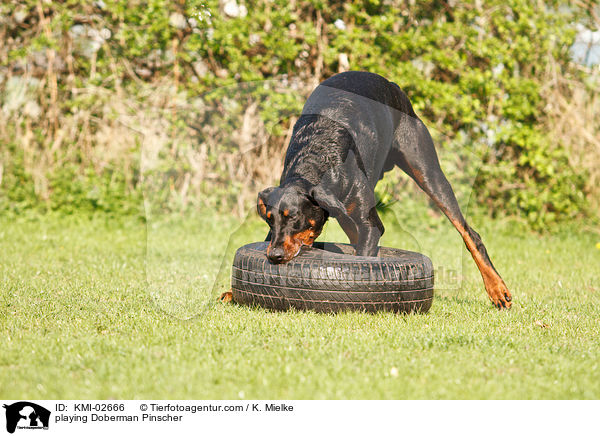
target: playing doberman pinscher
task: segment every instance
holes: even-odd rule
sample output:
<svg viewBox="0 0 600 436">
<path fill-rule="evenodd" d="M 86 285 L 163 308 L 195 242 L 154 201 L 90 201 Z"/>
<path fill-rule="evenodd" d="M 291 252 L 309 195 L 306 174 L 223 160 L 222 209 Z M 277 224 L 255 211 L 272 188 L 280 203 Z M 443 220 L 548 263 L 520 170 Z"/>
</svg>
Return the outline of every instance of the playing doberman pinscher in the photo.
<svg viewBox="0 0 600 436">
<path fill-rule="evenodd" d="M 258 196 L 257 205 L 258 213 L 269 225 L 267 257 L 272 263 L 286 263 L 299 253 L 303 245 L 311 246 L 320 233 L 328 217 L 336 218 L 359 256 L 376 256 L 380 238 L 385 230 L 376 210 L 375 186 L 386 172 L 397 166 L 407 173 L 444 213 L 459 232 L 480 271 L 489 297 L 498 308 L 510 308 L 512 295 L 493 265 L 481 238 L 467 223 L 462 214 L 450 184 L 441 169 L 429 131 L 415 113 L 409 100 L 399 86 L 376 74 L 365 72 L 345 72 L 331 77 L 320 84 L 309 97 L 295 126 L 287 152 L 279 187 L 266 188 Z"/>
</svg>

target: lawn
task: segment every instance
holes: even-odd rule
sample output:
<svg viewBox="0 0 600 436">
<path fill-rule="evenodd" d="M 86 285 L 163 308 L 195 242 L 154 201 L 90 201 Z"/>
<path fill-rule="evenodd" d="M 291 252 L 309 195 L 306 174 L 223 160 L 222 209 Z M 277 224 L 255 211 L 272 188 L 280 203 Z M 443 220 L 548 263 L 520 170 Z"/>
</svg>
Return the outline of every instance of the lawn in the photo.
<svg viewBox="0 0 600 436">
<path fill-rule="evenodd" d="M 426 227 L 414 219 L 412 228 L 403 227 L 391 212 L 383 219 L 387 229 L 381 244 L 422 251 L 432 258 L 436 271 L 436 295 L 430 313 L 414 315 L 347 313 L 334 315 L 294 312 L 279 313 L 218 302 L 215 297 L 227 287 L 231 253 L 239 245 L 264 238 L 265 227 L 252 215 L 243 223 L 232 217 L 205 215 L 192 218 L 151 219 L 145 224 L 133 219 L 35 217 L 13 221 L 0 218 L 0 397 L 18 399 L 98 398 L 103 399 L 157 398 L 386 399 L 519 399 L 600 398 L 600 258 L 599 235 L 574 226 L 546 235 L 531 233 L 505 221 L 476 220 L 475 228 L 480 232 L 497 267 L 514 294 L 514 308 L 499 313 L 487 299 L 480 278 L 457 233 L 448 223 Z M 335 224 L 329 224 L 321 240 L 345 240 Z"/>
</svg>

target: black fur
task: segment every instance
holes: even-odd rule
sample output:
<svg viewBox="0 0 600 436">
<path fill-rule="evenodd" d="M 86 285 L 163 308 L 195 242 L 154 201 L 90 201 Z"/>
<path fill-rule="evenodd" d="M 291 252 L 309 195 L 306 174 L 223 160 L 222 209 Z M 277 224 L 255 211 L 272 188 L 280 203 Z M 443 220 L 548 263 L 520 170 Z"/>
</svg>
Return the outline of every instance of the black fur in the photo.
<svg viewBox="0 0 600 436">
<path fill-rule="evenodd" d="M 295 126 L 287 152 L 279 187 L 266 189 L 259 194 L 258 211 L 271 227 L 267 240 L 271 241 L 267 254 L 273 263 L 287 262 L 297 254 L 303 244 L 310 245 L 318 235 L 329 216 L 336 218 L 356 249 L 356 255 L 376 257 L 379 240 L 385 228 L 377 215 L 374 188 L 385 172 L 397 166 L 406 172 L 429 195 L 461 233 L 481 272 L 490 296 L 495 303 L 506 307 L 510 305 L 510 293 L 495 270 L 479 237 L 467 224 L 461 212 L 451 187 L 441 170 L 433 143 L 427 129 L 415 113 L 408 98 L 397 85 L 378 75 L 366 72 L 346 72 L 331 77 L 319 85 L 309 97 Z"/>
</svg>

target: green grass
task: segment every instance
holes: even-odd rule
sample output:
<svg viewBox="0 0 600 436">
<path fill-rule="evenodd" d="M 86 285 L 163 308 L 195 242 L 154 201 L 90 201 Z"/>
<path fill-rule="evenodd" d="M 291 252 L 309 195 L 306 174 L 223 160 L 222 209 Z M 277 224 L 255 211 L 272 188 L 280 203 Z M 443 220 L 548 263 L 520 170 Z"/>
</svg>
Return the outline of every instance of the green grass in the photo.
<svg viewBox="0 0 600 436">
<path fill-rule="evenodd" d="M 216 302 L 215 297 L 228 286 L 230 254 L 238 245 L 264 238 L 265 226 L 252 217 L 242 226 L 233 218 L 211 216 L 155 222 L 89 220 L 48 217 L 16 221 L 0 220 L 0 398 L 158 398 L 417 399 L 472 398 L 515 399 L 600 398 L 600 264 L 599 235 L 571 229 L 549 235 L 537 235 L 513 228 L 509 222 L 486 222 L 477 228 L 514 296 L 514 309 L 499 313 L 488 301 L 479 276 L 458 235 L 448 223 L 427 228 L 414 219 L 412 228 L 401 228 L 391 213 L 383 217 L 388 229 L 381 244 L 419 250 L 431 256 L 438 273 L 435 301 L 429 314 L 411 315 L 348 313 L 329 315 L 295 312 L 280 313 Z M 330 224 L 321 240 L 345 240 L 336 225 Z"/>
</svg>

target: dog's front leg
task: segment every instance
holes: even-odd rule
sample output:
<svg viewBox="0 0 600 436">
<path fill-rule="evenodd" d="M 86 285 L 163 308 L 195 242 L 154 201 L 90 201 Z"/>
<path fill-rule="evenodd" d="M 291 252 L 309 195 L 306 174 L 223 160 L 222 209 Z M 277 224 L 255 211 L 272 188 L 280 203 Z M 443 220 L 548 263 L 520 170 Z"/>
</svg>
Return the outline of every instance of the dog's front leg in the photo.
<svg viewBox="0 0 600 436">
<path fill-rule="evenodd" d="M 369 212 L 367 219 L 361 221 L 358 225 L 358 242 L 356 248 L 356 254 L 360 256 L 377 256 L 378 252 L 378 244 L 380 239 L 384 232 L 384 226 L 379 218 L 375 208 L 372 208 Z"/>
<path fill-rule="evenodd" d="M 271 241 L 272 237 L 272 230 L 269 230 L 269 231 L 265 239 L 265 242 L 270 241 Z"/>
<path fill-rule="evenodd" d="M 377 256 L 378 250 L 378 244 L 381 234 L 377 227 L 373 227 L 367 224 L 367 225 L 359 227 L 359 238 L 358 243 L 356 247 L 356 255 L 361 256 L 369 256 L 373 257 Z"/>
</svg>

